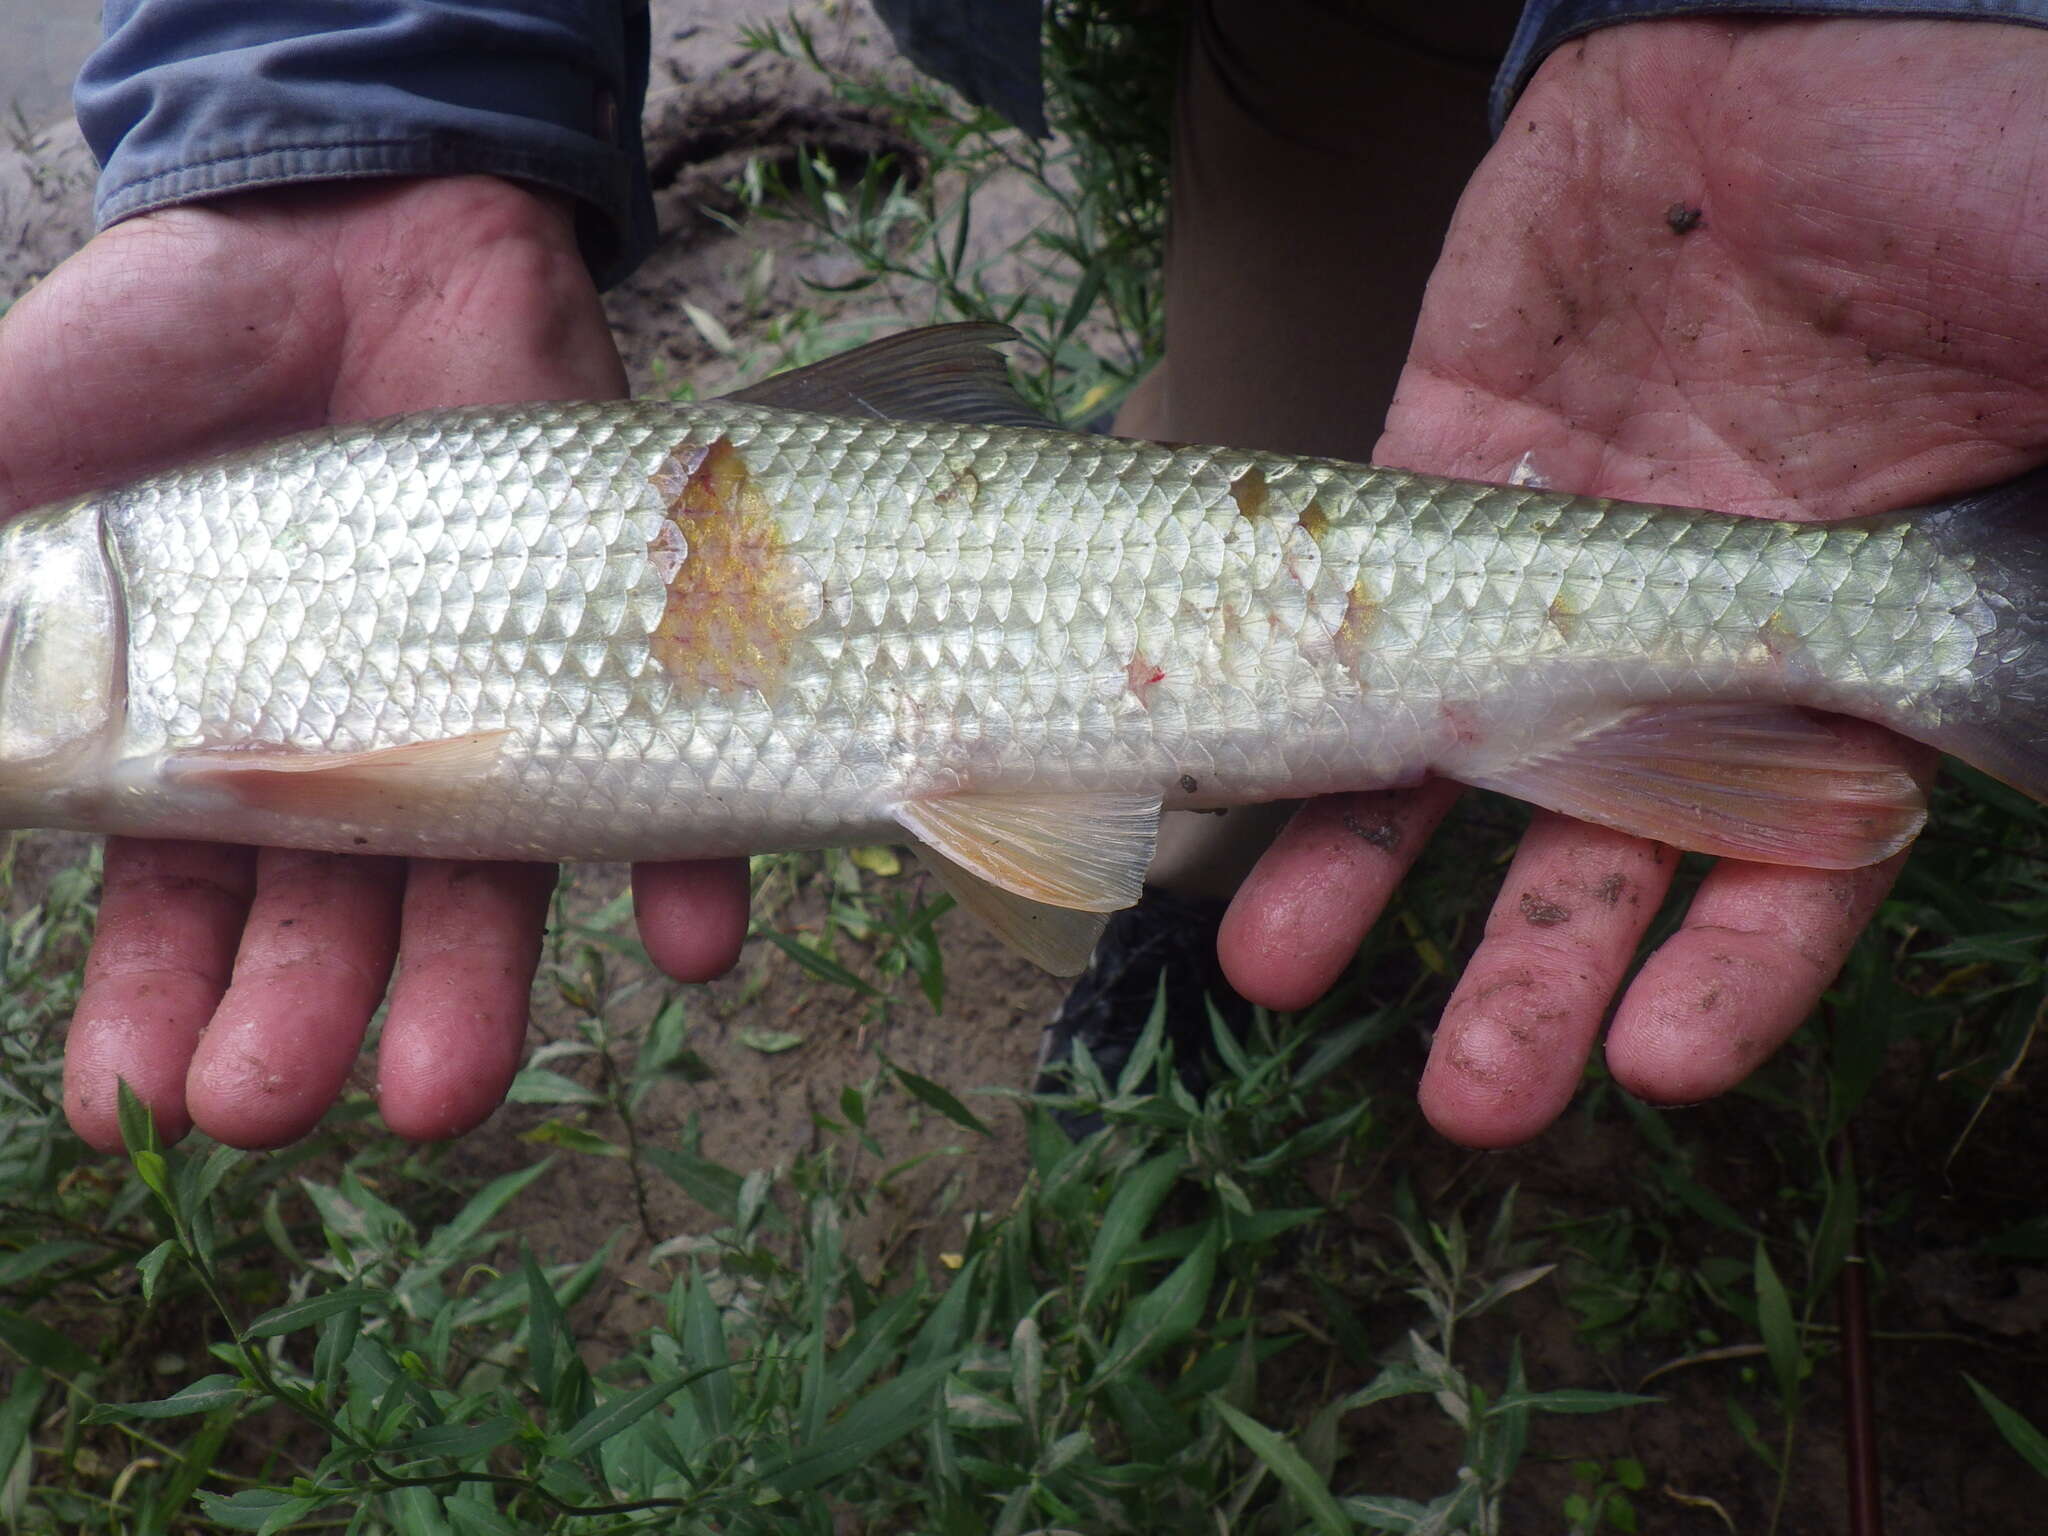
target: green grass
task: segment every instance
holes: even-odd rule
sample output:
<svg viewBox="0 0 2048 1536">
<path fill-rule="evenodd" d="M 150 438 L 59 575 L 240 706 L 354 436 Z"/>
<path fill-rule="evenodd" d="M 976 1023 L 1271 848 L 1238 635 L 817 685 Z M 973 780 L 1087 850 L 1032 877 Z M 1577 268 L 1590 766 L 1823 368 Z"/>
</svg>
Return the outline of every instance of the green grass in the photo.
<svg viewBox="0 0 2048 1536">
<path fill-rule="evenodd" d="M 2027 1198 L 1956 1187 L 1950 1169 L 1985 1184 L 2029 1149 L 2016 1103 L 2044 1008 L 2048 814 L 1978 775 L 1945 787 L 1931 833 L 1812 1025 L 1736 1096 L 1697 1112 L 1661 1113 L 1623 1097 L 1596 1067 L 1550 1152 L 1467 1158 L 1419 1125 L 1410 1088 L 1425 1033 L 1478 929 L 1515 817 L 1470 811 L 1429 854 L 1344 986 L 1311 1015 L 1216 1029 L 1213 1083 L 1197 1098 L 1168 1070 L 1156 1028 L 1115 1083 L 1082 1060 L 1068 1094 L 1036 1101 L 1010 1085 L 931 1081 L 880 1055 L 812 1112 L 810 1146 L 778 1167 L 727 1167 L 704 1153 L 700 1119 L 657 1132 L 651 1105 L 719 1070 L 698 1003 L 648 972 L 621 905 L 558 908 L 542 986 L 565 1025 L 518 1081 L 534 1161 L 494 1174 L 384 1137 L 354 1095 L 310 1143 L 275 1155 L 159 1145 L 131 1113 L 129 1161 L 93 1159 L 62 1125 L 56 1055 L 93 911 L 91 867 L 14 892 L 17 839 L 1 866 L 15 913 L 0 941 L 0 1523 L 24 1532 L 1216 1532 L 1765 1530 L 1801 1497 L 1835 1511 L 1809 1452 L 1835 1425 L 1836 1288 L 1861 1217 L 1879 1301 L 1908 1292 L 1903 1266 L 1967 1193 L 1973 1262 L 2007 1275 L 2048 1258 L 2048 1234 Z M 1106 3 L 1056 6 L 1060 35 L 1102 48 L 1087 69 L 1070 45 L 1054 57 L 1054 117 L 1076 135 L 1036 147 L 932 90 L 841 84 L 862 109 L 892 114 L 921 162 L 756 173 L 739 189 L 757 216 L 799 221 L 878 291 L 917 294 L 930 318 L 1002 318 L 1025 330 L 1036 398 L 1070 422 L 1110 406 L 1159 349 L 1160 143 L 1112 84 L 1158 53 Z M 931 902 L 875 852 L 760 861 L 757 932 L 819 997 L 874 1023 L 915 993 L 940 1008 L 948 991 Z M 2007 1339 L 1964 1327 L 1932 1341 L 1889 1337 L 1991 1472 L 2048 1471 Z M 1023 1148 L 1017 1187 L 991 1211 L 940 1193 L 946 1238 L 876 1247 L 858 1237 L 927 1162 L 1007 1136 Z M 1006 279 L 972 252 L 974 189 L 1000 173 L 1042 180 L 1061 211 Z M 574 1255 L 531 1251 L 534 1202 L 585 1188 L 595 1168 L 627 1173 L 613 1241 Z M 763 349 L 797 357 L 847 337 L 835 293 L 775 329 Z M 1050 1117 L 1056 1104 L 1097 1110 L 1105 1128 L 1076 1144 Z M 911 1110 L 951 1145 L 891 1146 Z M 607 1326 L 604 1308 L 637 1297 L 645 1325 Z M 789 1049 L 765 1020 L 749 1049 Z"/>
</svg>

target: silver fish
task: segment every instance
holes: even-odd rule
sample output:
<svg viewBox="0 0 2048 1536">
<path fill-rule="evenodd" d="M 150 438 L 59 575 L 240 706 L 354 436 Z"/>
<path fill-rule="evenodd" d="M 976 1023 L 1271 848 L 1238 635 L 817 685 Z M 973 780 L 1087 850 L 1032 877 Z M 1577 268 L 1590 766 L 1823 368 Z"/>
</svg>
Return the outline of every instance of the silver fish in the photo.
<svg viewBox="0 0 2048 1536">
<path fill-rule="evenodd" d="M 988 326 L 913 332 L 706 405 L 612 402 L 450 410 L 306 434 L 19 517 L 0 531 L 0 823 L 464 859 L 677 858 L 908 838 L 960 900 L 1043 965 L 1078 970 L 1107 912 L 1136 899 L 1162 807 L 1205 808 L 1450 777 L 1693 850 L 1825 868 L 1863 865 L 1903 847 L 1925 815 L 1911 776 L 1845 745 L 1807 710 L 1857 715 L 1957 754 L 2038 797 L 2048 793 L 2048 559 L 2038 482 L 1926 511 L 1806 525 L 1598 500 L 1247 451 L 1160 446 L 1049 430 L 1008 389 Z"/>
</svg>

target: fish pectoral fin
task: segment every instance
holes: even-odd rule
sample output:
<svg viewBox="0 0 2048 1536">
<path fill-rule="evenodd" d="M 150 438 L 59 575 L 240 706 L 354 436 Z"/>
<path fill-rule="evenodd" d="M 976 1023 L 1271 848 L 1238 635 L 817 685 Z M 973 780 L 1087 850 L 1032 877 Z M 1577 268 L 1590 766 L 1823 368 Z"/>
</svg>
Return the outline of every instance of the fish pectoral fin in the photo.
<svg viewBox="0 0 2048 1536">
<path fill-rule="evenodd" d="M 1017 394 L 995 345 L 1018 339 L 1017 331 L 999 324 L 966 323 L 912 329 L 805 367 L 781 373 L 722 398 L 732 402 L 855 418 L 1045 428 L 1053 424 Z"/>
<path fill-rule="evenodd" d="M 1136 903 L 1156 845 L 1161 807 L 1160 796 L 1128 794 L 964 794 L 908 801 L 896 808 L 896 819 L 915 839 L 984 881 L 1029 900 L 1056 907 L 1095 912 L 1110 912 Z"/>
<path fill-rule="evenodd" d="M 373 750 L 335 753 L 268 747 L 202 749 L 174 754 L 164 763 L 164 776 L 174 783 L 221 790 L 249 807 L 288 814 L 355 815 L 370 807 L 387 808 L 408 798 L 439 801 L 480 781 L 494 767 L 509 731 L 500 730 Z"/>
<path fill-rule="evenodd" d="M 1908 844 L 1926 821 L 1925 789 L 1896 757 L 1858 737 L 1839 736 L 1817 718 L 1787 705 L 1680 703 L 1635 708 L 1531 757 L 1474 772 L 1462 764 L 1448 772 L 1465 782 L 1502 792 L 1571 816 L 1688 850 L 1758 862 L 1814 868 L 1856 868 L 1879 861 Z"/>
<path fill-rule="evenodd" d="M 1009 946 L 1040 968 L 1059 976 L 1076 976 L 1084 970 L 1108 921 L 1108 914 L 1056 906 L 1022 897 L 985 880 L 914 838 L 910 844 L 920 861 L 961 908 L 977 918 Z"/>
</svg>

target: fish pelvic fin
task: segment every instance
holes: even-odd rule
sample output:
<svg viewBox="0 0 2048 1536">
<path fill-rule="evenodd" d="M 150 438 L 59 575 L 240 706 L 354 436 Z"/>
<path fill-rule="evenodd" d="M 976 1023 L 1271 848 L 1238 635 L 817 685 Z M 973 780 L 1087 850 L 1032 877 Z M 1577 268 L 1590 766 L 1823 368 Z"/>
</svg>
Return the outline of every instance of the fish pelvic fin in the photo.
<svg viewBox="0 0 2048 1536">
<path fill-rule="evenodd" d="M 1634 708 L 1523 759 L 1495 766 L 1452 770 L 1462 781 L 1497 790 L 1579 819 L 1694 851 L 1756 862 L 1812 868 L 1855 868 L 1880 861 L 1907 845 L 1925 823 L 1925 788 L 1876 732 L 1841 733 L 1796 708 L 1735 703 L 1674 703 Z"/>
<path fill-rule="evenodd" d="M 1162 803 L 1158 795 L 1106 793 L 965 793 L 904 802 L 894 812 L 921 860 L 954 899 L 1026 958 L 1057 975 L 1075 975 L 1085 968 L 1110 912 L 1136 903 L 1156 846 Z"/>
<path fill-rule="evenodd" d="M 1032 900 L 992 884 L 915 839 L 910 845 L 922 864 L 961 908 L 976 917 L 1004 942 L 1038 967 L 1058 976 L 1077 976 L 1085 969 L 1108 920 L 1108 914 L 1070 909 Z"/>
<path fill-rule="evenodd" d="M 903 802 L 895 811 L 896 819 L 918 842 L 987 882 L 1031 901 L 1074 910 L 1109 913 L 1137 902 L 1157 841 L 1162 798 L 1155 794 L 1087 793 L 964 793 Z"/>
<path fill-rule="evenodd" d="M 1894 725 L 2040 801 L 2048 802 L 2048 466 L 1942 506 L 1911 513 L 1914 537 L 1930 540 L 1945 558 L 1967 566 L 1991 621 L 1989 633 L 1980 637 L 1976 660 L 1966 678 L 1943 681 Z"/>
</svg>

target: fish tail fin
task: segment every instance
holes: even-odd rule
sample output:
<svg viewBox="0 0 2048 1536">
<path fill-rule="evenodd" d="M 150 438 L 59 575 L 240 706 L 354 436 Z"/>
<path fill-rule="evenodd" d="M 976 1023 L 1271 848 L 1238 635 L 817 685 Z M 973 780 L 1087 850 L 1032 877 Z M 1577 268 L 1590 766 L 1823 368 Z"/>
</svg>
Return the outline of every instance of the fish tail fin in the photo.
<svg viewBox="0 0 2048 1536">
<path fill-rule="evenodd" d="M 1901 728 L 2038 800 L 2048 802 L 2048 466 L 1915 516 L 1914 534 L 1930 539 L 1942 555 L 1969 570 L 1990 623 L 1967 675 L 1938 683 L 1919 704 L 1920 723 Z"/>
</svg>

